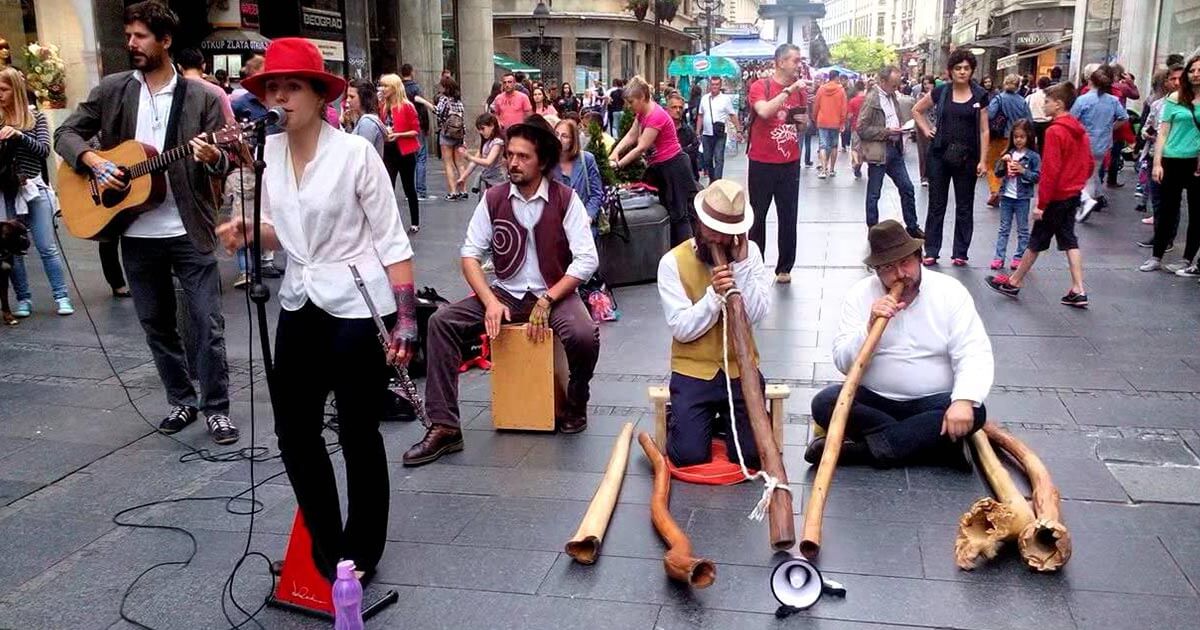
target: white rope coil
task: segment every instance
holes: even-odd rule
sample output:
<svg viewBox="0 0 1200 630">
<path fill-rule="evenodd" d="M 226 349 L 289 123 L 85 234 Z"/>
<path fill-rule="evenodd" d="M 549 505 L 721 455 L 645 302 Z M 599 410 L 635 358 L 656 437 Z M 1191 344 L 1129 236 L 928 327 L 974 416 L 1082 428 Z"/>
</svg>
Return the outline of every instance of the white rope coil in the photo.
<svg viewBox="0 0 1200 630">
<path fill-rule="evenodd" d="M 791 488 L 763 470 L 751 475 L 745 465 L 737 427 L 737 421 L 732 386 L 732 380 L 729 373 L 728 338 L 728 322 L 727 299 L 734 294 L 741 294 L 741 290 L 735 287 L 730 289 L 723 294 L 716 294 L 721 306 L 722 328 L 722 338 L 723 344 L 722 351 L 731 429 L 739 466 L 745 480 L 763 479 L 764 485 L 763 493 L 755 507 L 747 517 L 752 520 L 762 521 L 765 517 L 775 490 L 780 489 L 792 493 Z"/>
</svg>

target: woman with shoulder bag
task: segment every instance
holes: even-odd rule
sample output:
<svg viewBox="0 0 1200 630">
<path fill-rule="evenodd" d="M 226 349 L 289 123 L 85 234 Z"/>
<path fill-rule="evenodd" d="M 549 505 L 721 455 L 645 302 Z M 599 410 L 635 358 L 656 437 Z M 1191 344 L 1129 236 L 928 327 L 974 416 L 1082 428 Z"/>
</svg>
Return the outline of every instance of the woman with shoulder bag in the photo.
<svg viewBox="0 0 1200 630">
<path fill-rule="evenodd" d="M 1158 140 L 1155 145 L 1152 178 L 1160 184 L 1161 203 L 1155 212 L 1153 256 L 1141 266 L 1141 271 L 1152 271 L 1158 269 L 1169 244 L 1174 237 L 1180 221 L 1183 192 L 1187 193 L 1189 221 L 1182 261 L 1162 267 L 1182 277 L 1200 277 L 1200 267 L 1197 263 L 1197 255 L 1200 251 L 1200 54 L 1187 61 L 1178 91 L 1166 97 L 1158 127 Z"/>
<path fill-rule="evenodd" d="M 346 91 L 344 118 L 351 123 L 349 132 L 367 139 L 383 159 L 387 138 L 387 129 L 376 113 L 378 109 L 376 90 L 371 81 L 361 80 L 351 82 Z"/>
<path fill-rule="evenodd" d="M 603 201 L 604 190 L 596 159 L 590 152 L 581 149 L 578 127 L 574 120 L 564 119 L 555 126 L 555 132 L 562 145 L 560 161 L 552 174 L 556 179 L 569 186 L 576 192 L 585 207 L 594 238 L 598 237 L 597 217 Z"/>
<path fill-rule="evenodd" d="M 465 138 L 465 112 L 458 84 L 452 78 L 446 77 L 442 79 L 441 86 L 443 91 L 436 104 L 436 114 L 438 122 L 438 142 L 441 154 L 448 191 L 445 200 L 455 201 L 468 198 L 464 183 L 460 183 L 460 176 L 464 167 L 459 164 L 457 156 L 458 148 L 463 146 Z"/>
<path fill-rule="evenodd" d="M 391 118 L 390 131 L 387 135 L 388 144 L 394 145 L 397 150 L 395 154 L 395 167 L 399 174 L 404 192 L 407 198 L 411 221 L 409 231 L 413 233 L 419 232 L 419 199 L 416 192 L 415 180 L 416 176 L 417 156 L 420 149 L 420 125 L 419 116 L 415 106 L 409 101 L 401 77 L 394 74 L 386 74 L 381 77 L 380 81 L 384 88 L 385 101 L 383 106 Z"/>
<path fill-rule="evenodd" d="M 955 266 L 966 266 L 973 232 L 973 211 L 974 191 L 977 179 L 987 173 L 986 154 L 990 141 L 987 91 L 971 79 L 978 62 L 969 50 L 959 49 L 951 54 L 946 65 L 953 81 L 937 86 L 913 107 L 913 119 L 920 132 L 931 139 L 927 162 L 930 189 L 925 231 L 925 255 L 922 262 L 926 266 L 936 266 L 940 252 L 950 186 L 953 182 L 956 206 L 952 261 Z M 928 110 L 937 106 L 936 126 L 931 126 L 927 117 Z"/>
<path fill-rule="evenodd" d="M 55 208 L 54 194 L 42 177 L 45 161 L 50 151 L 50 137 L 46 120 L 42 113 L 31 109 L 23 76 L 13 66 L 0 70 L 0 109 L 3 119 L 0 129 L 0 142 L 13 144 L 12 158 L 14 163 L 6 166 L 16 172 L 3 191 L 7 219 L 17 219 L 28 227 L 49 282 L 59 315 L 70 315 L 74 313 L 65 278 L 63 264 L 55 238 L 54 214 Z M 25 256 L 15 256 L 11 277 L 17 301 L 12 313 L 19 318 L 29 317 L 32 312 L 32 296 L 28 282 Z"/>
</svg>

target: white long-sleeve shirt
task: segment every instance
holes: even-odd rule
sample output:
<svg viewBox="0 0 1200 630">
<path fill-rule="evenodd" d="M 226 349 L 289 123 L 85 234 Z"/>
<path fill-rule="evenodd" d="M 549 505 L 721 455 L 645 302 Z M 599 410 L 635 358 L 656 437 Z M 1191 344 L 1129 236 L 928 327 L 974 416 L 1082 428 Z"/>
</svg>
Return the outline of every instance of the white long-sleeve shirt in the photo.
<svg viewBox="0 0 1200 630">
<path fill-rule="evenodd" d="M 413 252 L 402 225 L 395 196 L 383 161 L 367 139 L 343 132 L 328 125 L 321 125 L 317 151 L 296 183 L 286 133 L 267 136 L 264 153 L 267 166 L 263 178 L 263 221 L 272 224 L 289 259 L 279 295 L 282 308 L 291 311 L 299 310 L 309 300 L 336 318 L 368 318 L 371 314 L 355 283 L 348 265 L 354 262 L 381 316 L 395 312 L 396 305 L 385 267 L 412 258 Z"/>
<path fill-rule="evenodd" d="M 541 273 L 533 230 L 541 217 L 545 204 L 548 200 L 548 179 L 544 178 L 535 193 L 529 200 L 523 197 L 515 184 L 509 184 L 509 194 L 514 214 L 520 225 L 528 231 L 525 256 L 523 266 L 507 279 L 497 279 L 496 285 L 518 299 L 527 292 L 538 295 L 550 289 Z M 563 225 L 573 259 L 564 273 L 586 283 L 598 268 L 598 255 L 592 235 L 586 210 L 578 195 L 571 191 L 571 200 L 564 217 Z M 481 260 L 484 254 L 491 249 L 493 228 L 485 195 L 479 202 L 469 223 L 465 241 L 461 248 L 461 257 Z"/>
<path fill-rule="evenodd" d="M 923 269 L 920 290 L 914 301 L 892 318 L 863 377 L 861 385 L 886 398 L 902 401 L 950 391 L 951 400 L 970 400 L 977 406 L 983 403 L 993 383 L 994 365 L 990 341 L 970 295 L 959 281 L 940 273 Z M 844 374 L 848 371 L 867 336 L 872 303 L 886 294 L 878 278 L 873 275 L 857 282 L 849 291 L 843 303 L 838 331 L 833 343 L 833 356 L 836 367 Z"/>
<path fill-rule="evenodd" d="M 695 303 L 689 298 L 680 278 L 678 266 L 674 253 L 670 251 L 660 259 L 657 276 L 657 284 L 664 315 L 674 338 L 682 344 L 697 340 L 716 324 L 721 312 L 720 301 L 711 285 L 706 288 L 705 295 Z M 746 312 L 752 324 L 756 324 L 765 317 L 770 307 L 770 280 L 760 250 L 752 240 L 748 245 L 748 255 L 745 261 L 731 263 L 735 286 L 740 289 Z"/>
</svg>

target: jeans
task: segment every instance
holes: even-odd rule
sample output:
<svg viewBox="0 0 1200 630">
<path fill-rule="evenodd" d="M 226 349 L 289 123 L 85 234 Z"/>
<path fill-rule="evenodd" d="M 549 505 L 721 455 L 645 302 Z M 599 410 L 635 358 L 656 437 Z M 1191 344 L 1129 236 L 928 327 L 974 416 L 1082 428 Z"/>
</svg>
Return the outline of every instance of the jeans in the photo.
<svg viewBox="0 0 1200 630">
<path fill-rule="evenodd" d="M 1107 150 L 1097 153 L 1093 153 L 1095 175 L 1088 179 L 1081 194 L 1084 201 L 1090 200 L 1097 200 L 1104 197 L 1102 187 L 1106 172 L 1105 159 L 1108 154 Z"/>
<path fill-rule="evenodd" d="M 803 161 L 805 166 L 812 166 L 811 155 L 811 141 L 817 134 L 814 124 L 809 124 L 802 135 L 803 153 Z"/>
<path fill-rule="evenodd" d="M 416 155 L 415 182 L 416 195 L 419 197 L 426 197 L 428 193 L 426 183 L 428 153 L 426 136 L 422 133 L 418 138 L 420 143 L 420 147 Z"/>
<path fill-rule="evenodd" d="M 749 236 L 759 247 L 765 259 L 766 219 L 771 203 L 775 203 L 778 222 L 778 242 L 779 254 L 774 273 L 790 273 L 795 261 L 797 241 L 797 223 L 800 165 L 800 161 L 778 164 L 750 160 L 748 170 L 748 195 L 755 217 Z"/>
<path fill-rule="evenodd" d="M 942 393 L 907 401 L 894 401 L 861 386 L 857 390 L 848 416 L 845 435 L 848 439 L 864 442 L 878 465 L 883 467 L 903 465 L 924 456 L 933 459 L 960 446 L 941 434 L 944 415 L 951 403 L 949 393 Z M 823 428 L 828 428 L 842 385 L 838 384 L 824 388 L 812 399 L 811 410 L 814 421 Z M 974 409 L 974 421 L 971 434 L 982 428 L 987 418 L 986 408 L 982 405 Z"/>
<path fill-rule="evenodd" d="M 720 371 L 708 381 L 672 372 L 670 383 L 671 412 L 667 428 L 666 451 L 671 462 L 676 466 L 687 466 L 710 462 L 714 427 L 722 430 L 729 460 L 737 462 L 737 450 L 730 425 L 725 372 Z M 760 468 L 760 462 L 739 379 L 732 379 L 732 386 L 739 441 L 746 466 L 755 469 Z M 765 392 L 765 380 L 760 378 Z"/>
<path fill-rule="evenodd" d="M 995 254 L 995 258 L 1002 260 L 1006 259 L 1006 251 L 1012 226 L 1015 219 L 1018 235 L 1018 241 L 1014 254 L 1014 258 L 1021 258 L 1029 243 L 1030 227 L 1029 229 L 1030 199 L 1017 199 L 1004 196 L 1000 196 L 1000 221 Z"/>
<path fill-rule="evenodd" d="M 702 135 L 701 140 L 703 151 L 703 170 L 707 173 L 710 181 L 722 178 L 725 158 L 726 134 L 719 135 Z"/>
<path fill-rule="evenodd" d="M 1174 239 L 1180 222 L 1183 193 L 1187 191 L 1189 219 L 1183 258 L 1193 262 L 1200 247 L 1200 177 L 1195 175 L 1196 158 L 1169 158 L 1163 157 L 1162 162 L 1164 174 L 1160 185 L 1161 193 L 1161 204 L 1156 208 L 1155 215 L 1153 256 L 1161 259 L 1166 249 Z"/>
<path fill-rule="evenodd" d="M 952 257 L 966 260 L 973 233 L 973 213 L 974 191 L 977 179 L 975 162 L 956 164 L 945 161 L 942 154 L 931 150 L 927 162 L 930 188 L 925 231 L 925 257 L 939 258 L 942 241 L 944 223 L 949 197 L 949 188 L 953 181 L 955 201 L 955 226 L 952 253 Z"/>
<path fill-rule="evenodd" d="M 885 174 L 890 178 L 899 191 L 904 224 L 910 231 L 919 227 L 919 221 L 916 213 L 914 188 L 906 168 L 901 144 L 894 142 L 887 142 L 884 164 L 868 164 L 868 175 L 866 205 L 866 222 L 869 228 L 879 222 L 878 204 Z"/>
<path fill-rule="evenodd" d="M 6 197 L 6 212 L 9 219 L 18 218 L 30 231 L 32 241 L 40 256 L 54 299 L 69 297 L 62 261 L 56 241 L 52 202 L 47 189 L 41 189 L 38 197 L 27 202 L 28 214 L 21 216 L 16 215 L 16 197 Z M 18 300 L 28 300 L 32 298 L 28 280 L 25 256 L 14 256 L 11 278 L 14 292 Z"/>
<path fill-rule="evenodd" d="M 333 576 L 337 562 L 344 558 L 353 560 L 359 570 L 372 570 L 381 558 L 385 545 L 389 503 L 389 478 L 385 448 L 378 424 L 384 416 L 387 391 L 385 356 L 379 344 L 374 323 L 369 319 L 335 318 L 308 301 L 299 311 L 281 310 L 276 335 L 274 391 L 286 386 L 288 395 L 272 395 L 275 411 L 275 431 L 282 460 L 313 541 L 313 558 L 319 570 L 328 578 Z M 338 439 L 345 461 L 348 517 L 343 525 L 336 479 L 322 436 L 326 395 L 332 390 L 336 395 L 339 426 Z M 385 318 L 385 325 L 394 321 L 394 315 Z"/>
<path fill-rule="evenodd" d="M 135 307 L 169 403 L 199 408 L 208 415 L 229 413 L 228 372 L 220 294 L 220 278 L 216 257 L 211 253 L 200 253 L 187 235 L 170 238 L 122 238 L 121 249 Z M 201 400 L 192 384 L 177 323 L 176 296 L 173 277 L 177 279 L 186 297 L 192 348 L 196 349 L 195 365 L 196 375 L 201 387 Z"/>
</svg>

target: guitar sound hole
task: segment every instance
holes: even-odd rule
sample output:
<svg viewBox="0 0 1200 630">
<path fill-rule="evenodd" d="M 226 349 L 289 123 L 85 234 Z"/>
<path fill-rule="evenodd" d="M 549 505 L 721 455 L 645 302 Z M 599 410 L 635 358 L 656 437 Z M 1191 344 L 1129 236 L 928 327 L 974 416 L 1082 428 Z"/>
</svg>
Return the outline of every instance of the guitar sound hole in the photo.
<svg viewBox="0 0 1200 630">
<path fill-rule="evenodd" d="M 108 208 L 114 207 L 122 203 L 129 194 L 130 190 L 128 175 L 123 172 L 117 175 L 125 184 L 121 189 L 106 189 L 101 192 L 101 201 L 104 206 Z"/>
</svg>

